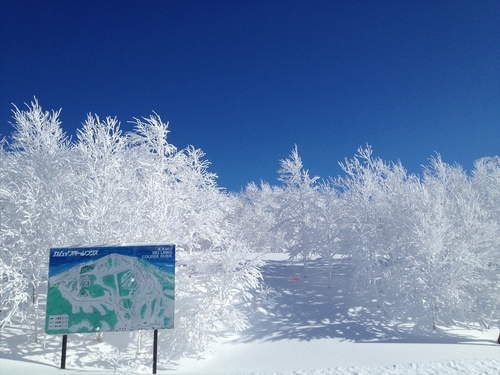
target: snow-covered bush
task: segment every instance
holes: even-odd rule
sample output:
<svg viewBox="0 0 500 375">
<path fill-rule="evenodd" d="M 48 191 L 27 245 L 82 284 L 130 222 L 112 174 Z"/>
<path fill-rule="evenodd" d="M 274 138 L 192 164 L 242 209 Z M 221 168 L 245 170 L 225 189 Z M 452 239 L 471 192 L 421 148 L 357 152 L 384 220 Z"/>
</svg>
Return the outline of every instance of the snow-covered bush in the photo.
<svg viewBox="0 0 500 375">
<path fill-rule="evenodd" d="M 288 159 L 282 161 L 279 178 L 284 184 L 266 207 L 275 224 L 269 232 L 269 238 L 280 232 L 283 243 L 292 258 L 297 256 L 304 260 L 305 271 L 307 257 L 313 254 L 327 259 L 329 276 L 335 254 L 347 255 L 353 267 L 355 288 L 361 291 L 371 290 L 380 309 L 394 318 L 409 319 L 418 324 L 428 326 L 477 323 L 485 327 L 499 320 L 494 315 L 498 308 L 499 268 L 499 192 L 500 170 L 497 158 L 490 158 L 477 161 L 473 179 L 458 166 L 446 165 L 439 156 L 431 159 L 430 166 L 424 168 L 423 177 L 408 174 L 400 162 L 392 163 L 373 157 L 372 147 L 360 148 L 354 157 L 340 164 L 345 174 L 331 180 L 331 184 L 316 185 L 304 169 L 296 147 Z M 244 197 L 250 201 L 248 208 L 260 207 L 261 190 L 250 184 Z"/>
<path fill-rule="evenodd" d="M 399 310 L 405 315 L 414 315 L 416 319 L 431 321 L 434 328 L 438 323 L 447 325 L 472 322 L 487 326 L 497 305 L 498 281 L 498 273 L 494 272 L 492 265 L 498 262 L 499 231 L 498 224 L 493 218 L 492 212 L 481 205 L 480 197 L 470 178 L 460 166 L 451 166 L 443 162 L 438 154 L 424 170 L 423 182 L 416 195 L 418 204 L 414 212 L 415 220 L 414 235 L 415 245 L 405 257 L 405 274 L 398 278 L 403 299 Z"/>
<path fill-rule="evenodd" d="M 332 288 L 332 269 L 335 256 L 349 254 L 347 242 L 349 237 L 347 228 L 348 222 L 347 217 L 348 213 L 347 209 L 346 200 L 340 198 L 338 191 L 329 184 L 323 184 L 319 190 L 318 199 L 321 209 L 316 211 L 316 219 L 317 223 L 315 233 L 317 243 L 315 248 L 316 253 L 327 261 L 328 270 L 328 288 Z"/>
<path fill-rule="evenodd" d="M 318 176 L 310 177 L 308 171 L 303 168 L 303 164 L 301 158 L 298 153 L 298 149 L 296 145 L 288 158 L 280 161 L 281 167 L 278 171 L 279 175 L 279 180 L 285 184 L 283 191 L 278 197 L 278 208 L 276 211 L 276 224 L 274 229 L 282 233 L 285 241 L 285 245 L 291 258 L 298 258 L 302 259 L 304 271 L 304 277 L 307 277 L 307 262 L 310 256 L 316 252 L 318 247 L 317 226 L 318 222 L 317 218 L 321 211 L 318 196 L 318 187 L 316 183 L 319 178 Z"/>
<path fill-rule="evenodd" d="M 413 207 L 414 203 L 412 193 L 414 185 L 419 183 L 414 176 L 408 176 L 401 164 L 387 163 L 379 158 L 372 158 L 372 148 L 368 145 L 365 149 L 359 148 L 358 153 L 355 157 L 340 164 L 346 175 L 336 179 L 332 182 L 341 189 L 344 208 L 342 237 L 349 250 L 353 265 L 355 282 L 358 288 L 369 288 L 377 298 L 378 306 L 384 310 L 384 297 L 391 293 L 400 267 L 404 267 L 403 256 L 411 251 L 412 241 L 408 229 L 412 224 Z"/>
<path fill-rule="evenodd" d="M 68 209 L 66 205 L 66 190 L 70 165 L 69 142 L 62 130 L 58 118 L 59 112 L 44 112 L 35 99 L 25 112 L 17 108 L 13 111 L 14 131 L 9 142 L 3 145 L 0 178 L 2 226 L 1 236 L 3 269 L 2 276 L 4 280 L 1 309 L 20 314 L 21 318 L 29 318 L 34 324 L 36 341 L 37 336 L 39 311 L 38 304 L 39 285 L 47 277 L 48 253 L 50 247 L 62 244 L 65 240 L 65 228 L 67 224 Z M 30 295 L 30 305 L 24 304 L 26 294 Z M 11 293 L 19 293 L 19 297 L 12 298 Z M 10 318 L 2 318 L 2 323 L 9 321 Z"/>
<path fill-rule="evenodd" d="M 75 172 L 74 177 L 70 182 L 72 188 L 75 231 L 74 230 L 71 243 L 83 244 L 130 243 L 135 240 L 135 202 L 137 198 L 134 189 L 137 182 L 136 177 L 136 166 L 137 160 L 132 157 L 128 140 L 122 133 L 118 119 L 109 117 L 102 121 L 98 116 L 88 116 L 81 129 L 77 129 L 77 141 L 72 148 L 73 168 Z"/>
<path fill-rule="evenodd" d="M 216 248 L 212 248 L 211 251 L 195 251 L 189 252 L 184 249 L 178 253 L 178 260 L 179 266 L 176 272 L 176 326 L 162 346 L 162 350 L 166 348 L 165 357 L 176 358 L 183 353 L 200 352 L 208 345 L 214 333 L 223 325 L 233 328 L 238 331 L 248 327 L 250 323 L 244 313 L 247 303 L 254 297 L 250 290 L 258 290 L 261 278 L 259 267 L 262 264 L 258 256 L 248 257 L 248 249 L 242 244 L 234 240 L 226 240 Z"/>
<path fill-rule="evenodd" d="M 280 253 L 286 251 L 286 247 L 283 232 L 276 230 L 277 220 L 276 213 L 280 206 L 279 199 L 283 193 L 283 188 L 276 186 L 272 186 L 268 183 L 262 181 L 259 187 L 254 183 L 248 184 L 244 190 L 239 194 L 233 196 L 235 209 L 231 216 L 231 220 L 237 232 L 237 236 L 243 240 L 253 252 L 265 253 L 267 252 Z"/>
<path fill-rule="evenodd" d="M 430 167 L 424 168 L 423 179 L 407 174 L 401 164 L 386 163 L 379 159 L 373 159 L 371 148 L 357 150 L 359 155 L 341 165 L 347 175 L 334 181 L 342 188 L 342 194 L 348 205 L 348 228 L 352 229 L 349 241 L 357 286 L 363 288 L 369 285 L 377 299 L 379 307 L 393 316 L 404 319 L 409 318 L 418 324 L 434 327 L 438 324 L 450 325 L 464 323 L 477 323 L 487 327 L 497 307 L 498 271 L 494 265 L 498 263 L 498 223 L 495 219 L 494 211 L 498 205 L 487 206 L 481 201 L 496 194 L 478 193 L 478 183 L 474 184 L 462 168 L 444 163 L 439 156 L 431 159 Z M 484 167 L 476 176 L 485 179 Z"/>
<path fill-rule="evenodd" d="M 177 243 L 176 295 L 175 330 L 162 341 L 162 353 L 170 358 L 175 358 L 185 353 L 201 351 L 206 347 L 221 324 L 240 330 L 249 324 L 242 310 L 246 301 L 252 298 L 250 291 L 258 288 L 260 281 L 259 258 L 248 259 L 249 248 L 239 240 L 229 218 L 233 215 L 234 199 L 221 191 L 217 186 L 215 174 L 208 172 L 209 163 L 203 159 L 204 152 L 191 146 L 180 152 L 166 141 L 168 124 L 162 122 L 158 115 L 142 120 L 136 120 L 136 132 L 130 136 L 134 146 L 133 152 L 139 154 L 138 173 L 141 177 L 136 185 L 137 197 L 135 210 L 138 241 L 171 241 Z"/>
<path fill-rule="evenodd" d="M 47 278 L 48 251 L 51 247 L 76 244 L 177 243 L 177 257 L 175 330 L 161 342 L 163 352 L 170 359 L 203 350 L 221 327 L 242 329 L 248 325 L 244 310 L 246 301 L 252 298 L 252 291 L 260 288 L 259 258 L 249 259 L 247 245 L 238 239 L 234 226 L 228 219 L 234 212 L 234 199 L 217 187 L 216 175 L 208 171 L 209 164 L 202 151 L 191 146 L 181 151 L 167 142 L 168 126 L 156 114 L 146 119 L 136 121 L 135 132 L 123 134 L 116 119 L 89 115 L 82 128 L 77 131 L 77 140 L 73 145 L 68 142 L 57 119 L 58 113 L 43 112 L 36 101 L 26 111 L 14 110 L 15 130 L 11 142 L 3 142 L 1 153 L 0 185 L 1 223 L 2 326 L 13 323 L 16 316 L 34 321 L 44 312 L 38 311 L 38 285 Z"/>
</svg>

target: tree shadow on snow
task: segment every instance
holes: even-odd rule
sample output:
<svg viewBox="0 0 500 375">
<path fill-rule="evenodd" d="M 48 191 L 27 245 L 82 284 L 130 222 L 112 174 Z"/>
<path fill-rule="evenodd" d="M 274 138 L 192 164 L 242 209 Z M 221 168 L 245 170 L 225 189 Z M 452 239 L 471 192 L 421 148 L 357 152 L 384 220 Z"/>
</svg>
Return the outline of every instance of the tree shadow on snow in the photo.
<svg viewBox="0 0 500 375">
<path fill-rule="evenodd" d="M 92 373 L 98 370 L 112 370 L 116 371 L 133 370 L 138 365 L 146 362 L 146 367 L 151 362 L 149 358 L 152 354 L 152 332 L 142 331 L 142 340 L 141 354 L 137 354 L 137 339 L 138 331 L 132 332 L 107 332 L 103 334 L 103 342 L 97 342 L 95 333 L 79 334 L 69 334 L 67 341 L 66 368 Z M 39 333 L 38 342 L 35 342 L 33 327 L 16 320 L 14 325 L 5 327 L 0 333 L 0 358 L 2 358 L 45 366 L 52 368 L 61 368 L 62 335 L 44 335 L 44 320 L 40 319 L 38 323 Z M 45 310 L 46 284 L 41 286 L 40 311 Z M 129 355 L 134 352 L 134 356 Z"/>
<path fill-rule="evenodd" d="M 137 351 L 136 340 L 137 332 L 112 332 L 104 334 L 104 339 L 102 343 L 96 340 L 96 334 L 74 334 L 68 335 L 67 345 L 66 368 L 94 374 L 96 370 L 109 371 L 118 371 L 122 372 L 127 369 L 134 370 L 138 363 L 145 362 L 149 365 L 150 359 L 142 360 L 136 355 L 129 355 Z M 29 327 L 19 324 L 20 325 L 6 327 L 0 334 L 0 348 L 1 358 L 40 365 L 56 369 L 61 367 L 62 335 L 48 335 L 40 334 L 39 343 L 34 342 L 33 334 L 26 334 L 27 329 L 29 333 Z M 144 334 L 143 343 L 145 350 L 145 357 L 150 357 L 152 335 Z"/>
<path fill-rule="evenodd" d="M 304 279 L 302 263 L 297 261 L 268 261 L 262 269 L 265 283 L 279 293 L 274 299 L 275 307 L 262 305 L 249 315 L 252 327 L 241 333 L 236 341 L 245 343 L 257 340 L 272 341 L 295 339 L 308 341 L 316 339 L 331 338 L 355 342 L 398 343 L 458 343 L 489 345 L 495 343 L 484 340 L 479 340 L 442 331 L 428 331 L 414 328 L 410 325 L 392 321 L 377 307 L 377 303 L 369 293 L 353 292 L 350 266 L 346 260 L 335 260 L 332 273 L 332 289 L 328 288 L 327 266 L 322 259 L 310 261 L 308 267 L 308 277 Z"/>
</svg>

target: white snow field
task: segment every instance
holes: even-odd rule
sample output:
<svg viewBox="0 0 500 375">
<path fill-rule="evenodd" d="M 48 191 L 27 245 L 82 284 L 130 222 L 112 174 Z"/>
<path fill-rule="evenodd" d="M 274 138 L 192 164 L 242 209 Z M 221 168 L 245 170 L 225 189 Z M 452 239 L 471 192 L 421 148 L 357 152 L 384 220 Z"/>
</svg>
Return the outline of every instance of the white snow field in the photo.
<svg viewBox="0 0 500 375">
<path fill-rule="evenodd" d="M 194 358 L 184 358 L 175 363 L 158 363 L 157 374 L 187 374 L 198 375 L 221 374 L 285 375 L 390 374 L 500 374 L 500 345 L 496 342 L 500 328 L 486 330 L 438 328 L 436 331 L 412 328 L 410 322 L 395 322 L 381 313 L 372 298 L 352 292 L 348 265 L 342 259 L 336 259 L 333 288 L 327 288 L 327 276 L 321 260 L 311 260 L 308 278 L 302 278 L 302 263 L 288 260 L 285 254 L 269 254 L 262 270 L 266 282 L 277 294 L 269 294 L 269 303 L 250 307 L 252 327 L 242 332 L 223 335 L 214 342 L 209 352 Z M 61 336 L 45 336 L 36 344 L 25 333 L 28 327 L 19 326 L 5 328 L 0 337 L 0 375 L 20 374 L 71 374 L 152 373 L 152 366 L 147 364 L 151 357 L 153 331 L 142 331 L 140 350 L 136 344 L 139 332 L 105 333 L 103 343 L 96 342 L 93 335 L 68 335 L 66 370 L 60 370 Z M 170 330 L 160 330 L 159 335 L 159 352 L 161 352 L 161 338 L 169 335 Z"/>
</svg>

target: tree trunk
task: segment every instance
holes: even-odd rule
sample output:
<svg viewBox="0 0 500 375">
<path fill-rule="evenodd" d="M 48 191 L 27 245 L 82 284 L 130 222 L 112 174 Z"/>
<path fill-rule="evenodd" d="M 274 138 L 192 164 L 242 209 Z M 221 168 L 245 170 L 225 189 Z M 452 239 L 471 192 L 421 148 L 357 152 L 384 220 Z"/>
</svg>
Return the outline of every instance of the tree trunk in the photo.
<svg viewBox="0 0 500 375">
<path fill-rule="evenodd" d="M 141 354 L 141 342 L 142 330 L 139 330 L 137 338 L 137 354 Z"/>
<path fill-rule="evenodd" d="M 331 254 L 328 254 L 328 288 L 331 289 L 332 287 L 332 258 Z"/>
<path fill-rule="evenodd" d="M 304 253 L 303 258 L 304 275 L 304 278 L 307 278 L 307 257 Z"/>
<path fill-rule="evenodd" d="M 34 307 L 34 334 L 35 342 L 38 343 L 38 281 L 34 281 L 32 284 L 33 288 L 32 289 L 32 299 Z"/>
</svg>

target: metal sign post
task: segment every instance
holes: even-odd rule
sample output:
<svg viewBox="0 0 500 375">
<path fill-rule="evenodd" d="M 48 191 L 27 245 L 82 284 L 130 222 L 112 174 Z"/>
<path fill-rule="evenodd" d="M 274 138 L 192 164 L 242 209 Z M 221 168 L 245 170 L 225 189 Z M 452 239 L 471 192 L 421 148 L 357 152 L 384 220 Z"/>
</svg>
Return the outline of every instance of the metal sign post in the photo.
<svg viewBox="0 0 500 375">
<path fill-rule="evenodd" d="M 61 360 L 61 369 L 65 369 L 66 365 L 66 358 L 67 340 L 67 335 L 63 335 L 62 345 Z"/>
<path fill-rule="evenodd" d="M 157 347 L 158 335 L 158 331 L 156 328 L 154 331 L 154 335 L 153 352 L 153 374 L 156 374 L 157 368 Z"/>
</svg>

